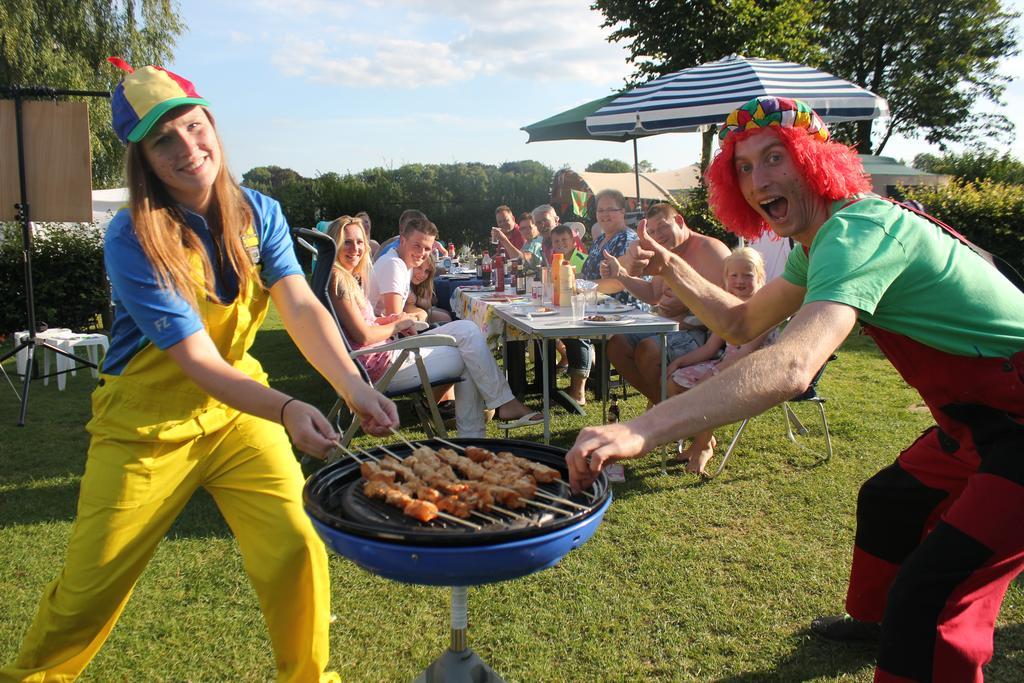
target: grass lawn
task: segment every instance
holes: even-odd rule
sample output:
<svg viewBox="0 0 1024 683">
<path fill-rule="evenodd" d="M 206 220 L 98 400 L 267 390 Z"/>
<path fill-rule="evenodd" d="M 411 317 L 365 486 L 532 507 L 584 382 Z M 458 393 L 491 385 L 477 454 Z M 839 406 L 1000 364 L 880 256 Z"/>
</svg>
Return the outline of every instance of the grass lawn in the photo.
<svg viewBox="0 0 1024 683">
<path fill-rule="evenodd" d="M 854 510 L 858 484 L 885 465 L 930 423 L 930 416 L 915 408 L 918 399 L 865 336 L 849 339 L 821 382 L 837 455 L 823 467 L 802 467 L 810 458 L 786 441 L 779 410 L 753 421 L 722 477 L 707 485 L 673 467 L 661 477 L 656 457 L 627 465 L 627 482 L 615 486 L 615 501 L 593 539 L 553 568 L 519 580 L 474 588 L 469 593 L 470 645 L 507 681 L 869 681 L 872 673 L 872 649 L 832 646 L 816 639 L 806 631 L 811 616 L 842 610 L 854 530 Z M 275 675 L 267 636 L 234 540 L 209 497 L 201 491 L 190 503 L 156 553 L 112 636 L 82 677 L 88 681 L 267 681 Z M 0 383 L 0 663 L 11 660 L 45 586 L 59 571 L 74 515 L 78 483 L 85 461 L 91 377 L 80 372 L 65 392 L 33 382 L 26 427 L 17 428 L 18 402 L 4 379 Z M 332 556 L 332 664 L 347 681 L 410 681 L 448 646 L 448 592 L 444 589 L 398 584 L 370 575 L 343 558 Z M 276 317 L 270 316 L 254 348 L 277 387 L 327 409 L 332 399 L 327 385 L 301 360 Z M 995 657 L 986 672 L 989 681 L 1024 681 L 1024 593 L 1016 583 L 1007 594 L 995 634 Z M 591 401 L 586 418 L 572 418 L 559 411 L 553 426 L 553 443 L 568 447 L 581 427 L 600 420 L 600 403 Z M 645 404 L 633 393 L 623 407 L 624 418 L 639 414 Z M 421 436 L 411 409 L 402 408 L 406 434 Z M 542 440 L 541 428 L 518 430 L 515 437 Z M 720 444 L 732 434 L 726 428 L 719 433 Z M 377 440 L 360 436 L 362 446 Z"/>
</svg>

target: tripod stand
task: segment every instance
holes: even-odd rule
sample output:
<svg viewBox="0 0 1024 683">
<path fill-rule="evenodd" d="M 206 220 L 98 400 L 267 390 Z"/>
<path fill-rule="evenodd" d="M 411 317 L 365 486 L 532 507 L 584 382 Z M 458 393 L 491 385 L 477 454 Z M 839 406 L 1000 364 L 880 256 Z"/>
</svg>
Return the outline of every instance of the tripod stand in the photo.
<svg viewBox="0 0 1024 683">
<path fill-rule="evenodd" d="M 96 364 L 82 359 L 45 340 L 37 339 L 37 325 L 35 313 L 31 259 L 32 251 L 32 228 L 25 157 L 24 133 L 22 115 L 22 102 L 25 97 L 55 99 L 60 96 L 109 97 L 108 92 L 59 90 L 44 88 L 7 87 L 0 89 L 0 97 L 14 100 L 19 179 L 20 201 L 14 204 L 17 219 L 22 228 L 22 238 L 26 304 L 28 324 L 28 337 L 18 344 L 9 352 L 0 357 L 0 364 L 24 350 L 26 354 L 25 370 L 18 426 L 24 426 L 27 412 L 30 383 L 36 378 L 35 351 L 48 349 L 73 361 L 73 369 L 59 370 L 46 377 L 71 372 L 81 366 L 95 368 Z"/>
</svg>

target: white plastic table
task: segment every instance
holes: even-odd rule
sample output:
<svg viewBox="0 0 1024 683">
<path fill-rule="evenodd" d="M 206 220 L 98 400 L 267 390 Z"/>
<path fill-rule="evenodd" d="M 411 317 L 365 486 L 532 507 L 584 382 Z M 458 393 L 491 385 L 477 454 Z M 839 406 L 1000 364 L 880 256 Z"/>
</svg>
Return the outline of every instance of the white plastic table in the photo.
<svg viewBox="0 0 1024 683">
<path fill-rule="evenodd" d="M 661 394 L 663 401 L 666 396 L 665 376 L 667 367 L 667 351 L 665 340 L 667 333 L 678 330 L 677 321 L 637 310 L 632 310 L 619 315 L 629 323 L 596 323 L 573 319 L 570 307 L 561 307 L 555 315 L 525 317 L 513 313 L 518 309 L 529 308 L 530 304 L 514 303 L 487 302 L 494 314 L 503 322 L 502 331 L 503 342 L 507 342 L 512 331 L 514 338 L 520 339 L 524 337 L 540 341 L 542 348 L 541 356 L 544 429 L 544 443 L 550 443 L 550 373 L 548 347 L 552 340 L 560 338 L 586 338 L 597 339 L 603 346 L 611 335 L 626 333 L 653 333 L 659 335 L 661 344 Z M 604 388 L 602 397 L 602 421 L 607 420 L 608 379 L 605 375 L 602 384 Z M 490 292 L 464 292 L 459 295 L 471 298 L 475 303 L 494 295 Z M 607 373 L 606 363 L 600 371 Z"/>
</svg>

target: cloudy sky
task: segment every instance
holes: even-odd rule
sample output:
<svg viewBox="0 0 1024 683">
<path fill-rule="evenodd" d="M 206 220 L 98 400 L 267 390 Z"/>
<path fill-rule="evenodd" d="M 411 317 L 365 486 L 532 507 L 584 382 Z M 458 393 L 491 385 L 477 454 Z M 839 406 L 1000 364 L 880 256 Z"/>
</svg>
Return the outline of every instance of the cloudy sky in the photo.
<svg viewBox="0 0 1024 683">
<path fill-rule="evenodd" d="M 591 11 L 586 0 L 179 0 L 189 32 L 179 40 L 174 61 L 167 67 L 194 81 L 199 92 L 212 103 L 233 170 L 239 175 L 258 164 L 290 167 L 309 177 L 326 172 L 353 172 L 374 166 L 397 167 L 406 163 L 500 162 L 532 158 L 556 168 L 566 165 L 579 169 L 604 156 L 632 162 L 631 143 L 561 141 L 528 144 L 521 127 L 621 88 L 631 71 L 623 46 L 608 43 L 600 12 Z M 660 169 L 681 167 L 699 160 L 698 134 L 667 134 L 639 141 L 640 156 Z M 1011 151 L 1024 159 L 1024 86 L 1019 80 L 1009 87 L 1004 113 L 1014 121 L 1019 132 Z M 907 160 L 928 148 L 923 143 L 893 138 L 883 153 Z M 1005 74 L 1024 74 L 1024 58 L 1017 56 L 1003 65 Z M 1020 12 L 1022 0 L 1009 4 Z"/>
</svg>

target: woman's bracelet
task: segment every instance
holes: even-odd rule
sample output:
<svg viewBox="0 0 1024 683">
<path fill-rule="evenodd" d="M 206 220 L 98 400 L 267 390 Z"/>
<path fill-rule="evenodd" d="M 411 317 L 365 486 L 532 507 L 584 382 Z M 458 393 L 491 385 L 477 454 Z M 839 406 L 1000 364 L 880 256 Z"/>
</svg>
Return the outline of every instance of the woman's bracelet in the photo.
<svg viewBox="0 0 1024 683">
<path fill-rule="evenodd" d="M 285 401 L 282 405 L 280 409 L 280 417 L 279 422 L 283 427 L 284 423 L 284 416 L 286 407 L 294 401 L 298 399 L 295 397 L 291 397 Z"/>
</svg>

